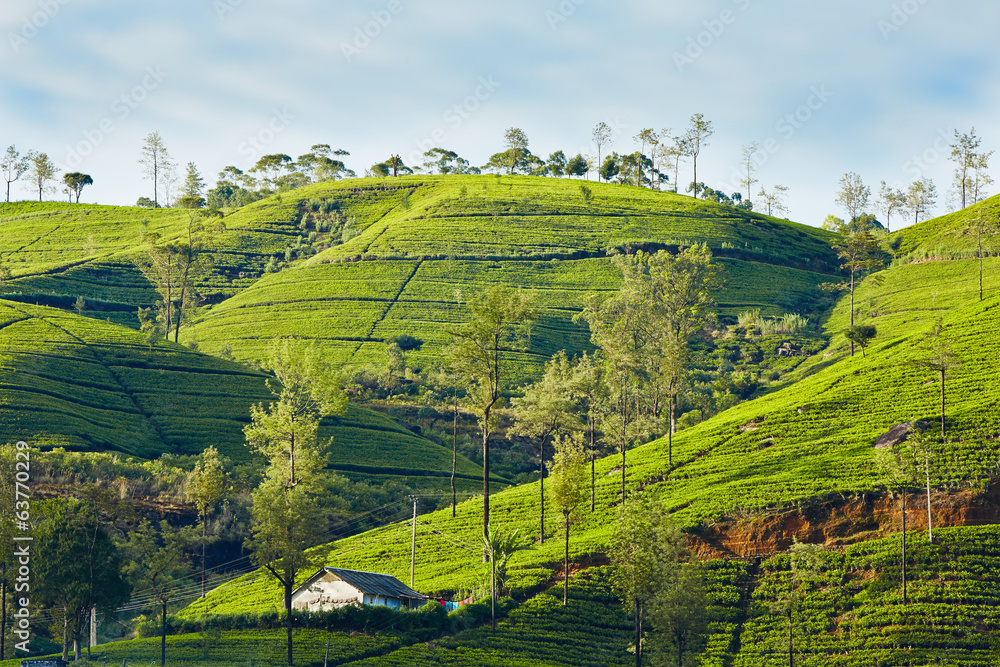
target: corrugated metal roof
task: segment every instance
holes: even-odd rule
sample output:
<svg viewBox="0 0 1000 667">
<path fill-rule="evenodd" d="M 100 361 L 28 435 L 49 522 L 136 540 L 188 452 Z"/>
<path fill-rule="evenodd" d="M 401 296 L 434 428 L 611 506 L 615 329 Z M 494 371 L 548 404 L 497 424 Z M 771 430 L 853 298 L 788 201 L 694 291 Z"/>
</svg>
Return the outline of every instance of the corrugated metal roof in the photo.
<svg viewBox="0 0 1000 667">
<path fill-rule="evenodd" d="M 329 567 L 324 567 L 321 572 L 329 572 L 366 594 L 399 599 L 407 598 L 420 599 L 428 599 L 427 597 L 413 590 L 391 575 Z M 311 576 L 310 581 L 315 578 Z"/>
</svg>

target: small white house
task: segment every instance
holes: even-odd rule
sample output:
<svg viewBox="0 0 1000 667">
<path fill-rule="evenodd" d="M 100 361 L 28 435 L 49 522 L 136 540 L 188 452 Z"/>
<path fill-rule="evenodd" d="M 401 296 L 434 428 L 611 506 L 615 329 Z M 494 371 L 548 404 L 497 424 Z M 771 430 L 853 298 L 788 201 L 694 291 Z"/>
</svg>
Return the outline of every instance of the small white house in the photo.
<svg viewBox="0 0 1000 667">
<path fill-rule="evenodd" d="M 385 606 L 396 609 L 409 609 L 422 606 L 429 598 L 411 589 L 396 578 L 389 575 L 328 567 L 322 567 L 292 593 L 292 609 L 311 611 L 324 611 L 354 603 L 379 606 Z"/>
</svg>

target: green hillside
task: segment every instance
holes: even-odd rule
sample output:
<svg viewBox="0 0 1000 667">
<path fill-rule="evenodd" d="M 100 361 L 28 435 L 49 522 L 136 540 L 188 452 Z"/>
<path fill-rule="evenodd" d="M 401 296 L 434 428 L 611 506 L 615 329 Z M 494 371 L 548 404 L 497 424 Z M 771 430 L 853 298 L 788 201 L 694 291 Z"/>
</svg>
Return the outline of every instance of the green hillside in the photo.
<svg viewBox="0 0 1000 667">
<path fill-rule="evenodd" d="M 265 383 L 265 376 L 251 368 L 161 341 L 150 347 L 140 334 L 131 329 L 45 307 L 0 300 L 0 441 L 25 440 L 44 448 L 58 447 L 83 451 L 111 450 L 144 458 L 154 458 L 162 454 L 197 454 L 211 444 L 236 461 L 248 458 L 242 429 L 249 421 L 250 405 L 274 400 Z M 420 486 L 445 487 L 451 466 L 451 451 L 408 430 L 382 414 L 351 405 L 345 415 L 325 419 L 319 432 L 322 439 L 334 438 L 329 456 L 330 468 L 351 475 L 430 478 L 420 481 Z M 462 488 L 481 488 L 481 467 L 460 455 L 457 469 Z"/>
<path fill-rule="evenodd" d="M 897 255 L 917 261 L 924 259 L 949 259 L 978 256 L 976 228 L 981 220 L 985 223 L 982 238 L 984 252 L 988 255 L 996 255 L 1000 250 L 1000 227 L 996 224 L 1000 213 L 1000 194 L 966 208 L 918 225 L 909 226 L 892 235 L 892 243 Z"/>
<path fill-rule="evenodd" d="M 848 667 L 928 665 L 962 665 L 968 667 L 995 666 L 998 653 L 995 634 L 1000 630 L 1000 535 L 996 526 L 934 530 L 934 544 L 928 544 L 926 533 L 908 533 L 908 604 L 903 607 L 899 583 L 901 535 L 856 545 L 830 555 L 816 581 L 804 586 L 795 624 L 803 630 L 796 640 L 795 664 L 805 667 Z M 789 557 L 779 556 L 764 562 L 742 637 L 742 646 L 733 667 L 762 667 L 787 665 L 787 621 L 771 612 L 778 598 L 789 591 Z"/>
<path fill-rule="evenodd" d="M 919 346 L 938 317 L 943 317 L 956 352 L 965 362 L 949 383 L 949 440 L 936 468 L 934 484 L 943 490 L 984 489 L 995 473 L 998 451 L 1000 387 L 993 380 L 997 363 L 993 333 L 1000 325 L 999 260 L 990 260 L 987 302 L 977 302 L 975 261 L 912 264 L 885 271 L 882 285 L 868 284 L 856 296 L 864 319 L 870 318 L 881 333 L 864 356 L 849 357 L 846 342 L 838 333 L 847 327 L 848 301 L 843 298 L 825 324 L 834 341 L 827 351 L 806 361 L 795 373 L 796 380 L 680 433 L 675 439 L 674 469 L 667 469 L 665 441 L 647 443 L 629 452 L 628 483 L 658 492 L 679 521 L 696 536 L 716 522 L 788 510 L 822 500 L 847 498 L 881 488 L 881 473 L 872 465 L 875 439 L 895 425 L 916 419 L 933 421 L 937 413 L 938 389 L 933 377 L 909 364 L 920 355 Z M 481 576 L 476 549 L 481 502 L 474 499 L 460 505 L 456 520 L 445 511 L 426 515 L 418 533 L 417 586 L 425 590 L 454 590 Z M 328 564 L 407 575 L 409 565 L 409 533 L 405 525 L 395 525 L 341 541 L 320 557 Z M 620 457 L 612 456 L 598 462 L 597 511 L 576 525 L 571 551 L 579 558 L 604 549 L 618 494 Z M 493 497 L 491 511 L 500 523 L 537 537 L 538 488 L 534 483 L 508 490 Z M 548 540 L 513 560 L 522 568 L 525 588 L 544 575 L 534 568 L 549 568 L 559 561 L 561 541 Z M 251 585 L 241 587 L 237 603 L 232 593 L 205 601 L 208 609 L 232 603 L 247 607 L 279 603 L 272 589 Z M 887 530 L 875 516 L 874 531 Z M 190 613 L 200 613 L 201 602 L 190 607 Z M 554 513 L 546 523 L 558 526 Z"/>
<path fill-rule="evenodd" d="M 500 283 L 535 291 L 544 312 L 533 333 L 530 350 L 519 359 L 521 380 L 559 348 L 578 352 L 589 347 L 587 327 L 571 322 L 587 295 L 616 289 L 621 278 L 606 255 L 616 249 L 672 247 L 706 242 L 727 268 L 729 284 L 718 296 L 721 314 L 733 318 L 744 309 L 759 307 L 765 315 L 810 311 L 818 297 L 817 284 L 827 281 L 835 263 L 827 232 L 685 197 L 635 188 L 558 179 L 522 177 L 408 177 L 385 181 L 368 180 L 314 185 L 246 208 L 246 213 L 274 219 L 294 212 L 293 195 L 304 203 L 325 202 L 346 218 L 339 236 L 344 241 L 276 274 L 268 275 L 237 296 L 211 308 L 182 337 L 210 352 L 229 348 L 237 359 L 258 359 L 271 336 L 281 332 L 320 340 L 332 360 L 347 364 L 381 363 L 384 345 L 402 335 L 412 335 L 425 344 L 407 358 L 417 368 L 435 363 L 447 339 L 446 326 L 468 319 L 467 301 L 490 285 Z"/>
</svg>

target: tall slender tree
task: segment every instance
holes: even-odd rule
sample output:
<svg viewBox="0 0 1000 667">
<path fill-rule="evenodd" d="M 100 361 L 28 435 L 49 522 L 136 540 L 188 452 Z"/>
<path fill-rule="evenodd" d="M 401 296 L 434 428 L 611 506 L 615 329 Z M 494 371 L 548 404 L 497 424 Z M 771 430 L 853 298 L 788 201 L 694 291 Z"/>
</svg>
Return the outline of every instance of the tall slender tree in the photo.
<svg viewBox="0 0 1000 667">
<path fill-rule="evenodd" d="M 885 266 L 886 256 L 877 239 L 872 235 L 863 219 L 857 219 L 852 223 L 848 223 L 843 230 L 843 237 L 831 244 L 842 262 L 840 268 L 848 273 L 848 279 L 840 283 L 826 283 L 820 286 L 827 290 L 849 291 L 850 297 L 850 330 L 855 330 L 855 292 L 857 284 L 869 274 L 879 271 Z M 851 356 L 855 351 L 855 342 L 851 339 Z"/>
<path fill-rule="evenodd" d="M 539 381 L 524 388 L 523 396 L 511 400 L 515 423 L 509 431 L 510 435 L 530 437 L 537 442 L 539 447 L 540 543 L 545 541 L 545 447 L 558 436 L 580 427 L 575 413 L 571 390 L 573 371 L 571 363 L 564 351 L 559 351 L 546 364 L 544 375 Z"/>
<path fill-rule="evenodd" d="M 751 144 L 742 146 L 741 161 L 742 166 L 745 170 L 745 177 L 741 178 L 740 185 L 746 188 L 747 192 L 747 196 L 746 201 L 752 203 L 752 186 L 760 181 L 753 176 L 757 170 L 755 156 L 759 149 L 759 142 L 752 142 Z"/>
<path fill-rule="evenodd" d="M 207 590 L 207 572 L 206 549 L 210 539 L 208 532 L 209 516 L 213 514 L 226 496 L 229 486 L 228 474 L 221 456 L 215 446 L 209 446 L 200 456 L 190 476 L 188 487 L 188 498 L 195 503 L 201 525 L 201 597 L 205 598 Z"/>
<path fill-rule="evenodd" d="M 708 140 L 714 133 L 713 123 L 704 119 L 704 114 L 696 113 L 690 117 L 690 123 L 685 135 L 685 145 L 687 149 L 687 155 L 692 158 L 693 166 L 693 182 L 695 186 L 694 197 L 699 197 L 699 183 L 697 175 L 697 167 L 698 159 L 703 148 L 708 145 Z"/>
<path fill-rule="evenodd" d="M 937 190 L 933 180 L 926 178 L 922 178 L 915 181 L 908 187 L 906 209 L 913 215 L 915 224 L 920 222 L 936 204 L 937 196 Z"/>
<path fill-rule="evenodd" d="M 596 125 L 592 133 L 592 139 L 597 148 L 598 153 L 596 165 L 602 165 L 601 155 L 602 147 L 607 144 L 612 140 L 613 134 L 609 125 L 602 121 Z"/>
<path fill-rule="evenodd" d="M 969 173 L 975 169 L 979 146 L 981 145 L 981 138 L 976 135 L 974 126 L 968 134 L 961 134 L 954 129 L 954 143 L 950 145 L 952 150 L 950 158 L 956 165 L 955 176 L 955 191 L 960 197 L 960 204 L 962 209 L 966 208 L 968 191 L 970 182 Z"/>
<path fill-rule="evenodd" d="M 553 503 L 563 517 L 564 531 L 564 570 L 563 605 L 567 605 L 568 599 L 570 527 L 580 506 L 584 503 L 587 484 L 586 479 L 586 453 L 582 436 L 578 432 L 571 435 L 557 436 L 554 441 L 555 451 L 552 472 L 552 491 Z"/>
<path fill-rule="evenodd" d="M 847 221 L 849 225 L 861 216 L 869 206 L 871 194 L 870 188 L 864 184 L 860 176 L 852 171 L 843 175 L 839 182 L 840 187 L 836 201 L 847 213 Z"/>
<path fill-rule="evenodd" d="M 340 388 L 338 376 L 325 365 L 316 346 L 302 346 L 289 339 L 275 339 L 264 367 L 274 375 L 267 384 L 278 399 L 265 408 L 262 404 L 251 407 L 251 422 L 244 430 L 248 448 L 268 461 L 263 480 L 252 493 L 252 534 L 247 543 L 255 563 L 266 569 L 282 589 L 286 624 L 287 665 L 293 666 L 292 592 L 299 572 L 313 564 L 305 549 L 315 545 L 324 530 L 323 495 L 319 477 L 323 464 L 323 451 L 330 443 L 319 443 L 317 436 L 320 419 L 325 415 L 342 414 L 346 407 L 346 397 Z"/>
<path fill-rule="evenodd" d="M 158 607 L 161 617 L 160 666 L 166 667 L 167 607 L 176 596 L 190 569 L 189 551 L 197 540 L 195 527 L 173 527 L 165 520 L 161 521 L 158 531 L 148 520 L 144 520 L 137 528 L 130 532 L 128 547 L 133 557 L 127 570 L 133 577 L 136 587 L 148 595 L 148 599 Z"/>
<path fill-rule="evenodd" d="M 159 185 L 165 174 L 171 171 L 173 163 L 165 144 L 159 133 L 155 131 L 146 136 L 140 151 L 139 163 L 145 177 L 153 182 L 153 196 L 154 207 L 159 207 Z"/>
<path fill-rule="evenodd" d="M 55 164 L 45 152 L 32 152 L 29 156 L 29 177 L 33 187 L 38 193 L 38 199 L 40 203 L 45 192 L 55 191 L 55 187 L 49 184 L 56 178 L 58 170 Z"/>
<path fill-rule="evenodd" d="M 483 534 L 485 540 L 489 530 L 490 464 L 490 438 L 496 423 L 496 411 L 510 379 L 508 355 L 510 351 L 526 349 L 532 323 L 538 318 L 534 295 L 499 285 L 490 288 L 469 302 L 471 320 L 465 324 L 448 330 L 452 341 L 446 352 L 453 368 L 463 376 L 469 403 L 475 407 L 482 437 L 483 459 Z"/>
<path fill-rule="evenodd" d="M 880 185 L 880 189 L 876 201 L 875 207 L 877 212 L 885 216 L 885 220 L 886 232 L 890 231 L 891 219 L 892 214 L 903 211 L 906 206 L 906 195 L 901 190 L 891 187 L 883 180 Z"/>
<path fill-rule="evenodd" d="M 3 176 L 6 183 L 6 202 L 10 203 L 10 185 L 21 177 L 30 167 L 28 156 L 22 156 L 14 145 L 10 145 L 0 158 L 0 172 Z"/>
<path fill-rule="evenodd" d="M 932 372 L 939 382 L 940 392 L 940 435 L 943 440 L 946 432 L 946 381 L 949 376 L 950 372 L 961 367 L 961 359 L 952 351 L 952 341 L 946 334 L 946 327 L 940 317 L 927 335 L 920 349 L 920 356 L 910 362 L 915 366 Z"/>
</svg>

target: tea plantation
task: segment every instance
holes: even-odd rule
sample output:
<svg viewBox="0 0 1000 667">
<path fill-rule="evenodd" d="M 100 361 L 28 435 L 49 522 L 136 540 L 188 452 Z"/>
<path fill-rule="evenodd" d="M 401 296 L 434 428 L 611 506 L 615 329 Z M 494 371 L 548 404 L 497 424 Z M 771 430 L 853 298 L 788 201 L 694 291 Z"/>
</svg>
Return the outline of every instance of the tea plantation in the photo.
<svg viewBox="0 0 1000 667">
<path fill-rule="evenodd" d="M 651 442 L 629 451 L 628 484 L 658 491 L 675 517 L 695 535 L 720 520 L 735 521 L 792 510 L 817 502 L 885 492 L 883 473 L 874 463 L 875 440 L 898 423 L 920 420 L 936 424 L 940 400 L 935 376 L 912 363 L 922 358 L 926 337 L 939 317 L 962 365 L 952 373 L 947 390 L 947 439 L 937 456 L 931 482 L 943 497 L 935 498 L 935 514 L 967 493 L 977 494 L 991 483 L 1000 460 L 1000 418 L 995 408 L 1000 400 L 1000 387 L 995 380 L 998 361 L 994 333 L 1000 325 L 1000 260 L 988 259 L 985 301 L 978 302 L 978 262 L 970 260 L 902 264 L 882 273 L 882 282 L 864 282 L 856 294 L 859 320 L 875 324 L 879 333 L 864 355 L 849 356 L 849 345 L 842 335 L 849 318 L 847 298 L 842 298 L 823 325 L 832 342 L 825 352 L 803 362 L 780 387 L 676 435 L 673 469 L 667 469 L 665 441 Z M 417 589 L 449 592 L 468 588 L 485 576 L 476 546 L 481 502 L 474 499 L 460 505 L 456 520 L 447 511 L 424 515 L 417 531 Z M 543 544 L 537 541 L 538 488 L 533 484 L 507 490 L 493 497 L 492 510 L 500 525 L 518 528 L 536 538 L 532 549 L 513 556 L 515 590 L 528 591 L 555 572 L 562 545 L 555 532 Z M 316 552 L 319 559 L 331 565 L 388 572 L 405 578 L 409 567 L 409 530 L 404 523 L 347 539 Z M 604 551 L 618 498 L 620 457 L 611 456 L 598 462 L 597 510 L 575 524 L 570 554 L 581 560 Z M 251 574 L 223 596 L 196 603 L 181 615 L 195 617 L 205 611 L 227 613 L 231 604 L 276 606 L 279 601 L 274 584 L 253 583 Z M 941 533 L 956 548 L 975 553 L 974 543 L 995 544 L 993 529 L 965 529 Z M 883 609 L 867 621 L 877 635 L 886 624 L 902 624 L 919 634 L 926 621 L 917 613 L 893 617 Z M 875 516 L 873 531 L 846 540 L 893 534 L 899 526 L 892 516 Z M 964 615 L 965 634 L 987 622 L 982 614 Z M 988 588 L 1000 585 L 988 568 L 977 574 Z M 913 585 L 930 601 L 943 587 Z M 770 658 L 742 657 L 735 664 L 769 664 Z M 988 638 L 976 644 L 979 657 L 989 650 Z M 898 537 L 869 547 L 886 551 Z M 978 664 L 968 655 L 951 664 Z M 862 543 L 846 554 L 862 554 L 867 547 Z M 548 525 L 559 526 L 553 513 Z M 890 664 L 925 664 L 918 662 L 886 662 Z M 855 650 L 845 644 L 845 656 Z"/>
</svg>

